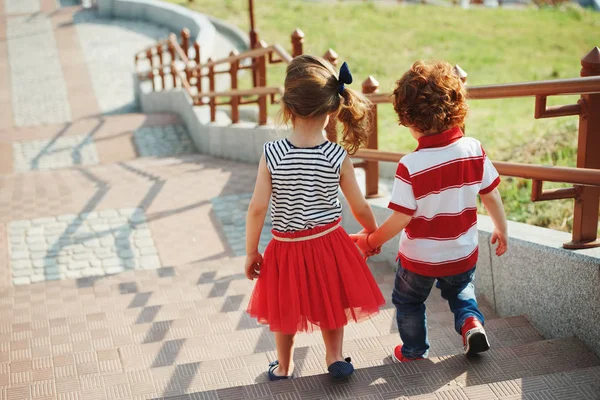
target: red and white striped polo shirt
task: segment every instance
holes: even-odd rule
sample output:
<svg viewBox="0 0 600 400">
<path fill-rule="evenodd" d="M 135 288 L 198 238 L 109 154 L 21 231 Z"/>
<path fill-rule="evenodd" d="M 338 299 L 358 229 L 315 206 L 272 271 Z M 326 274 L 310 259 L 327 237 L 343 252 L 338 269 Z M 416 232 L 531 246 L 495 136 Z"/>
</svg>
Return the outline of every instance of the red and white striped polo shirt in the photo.
<svg viewBox="0 0 600 400">
<path fill-rule="evenodd" d="M 477 209 L 477 195 L 491 192 L 500 182 L 498 173 L 486 155 L 479 140 L 464 136 L 460 128 L 454 128 L 442 133 L 419 138 L 419 145 L 415 151 L 403 157 L 398 165 L 389 208 L 413 217 L 410 223 L 401 234 L 399 256 L 403 267 L 421 275 L 437 277 L 454 275 L 467 271 L 475 266 L 478 254 Z"/>
</svg>

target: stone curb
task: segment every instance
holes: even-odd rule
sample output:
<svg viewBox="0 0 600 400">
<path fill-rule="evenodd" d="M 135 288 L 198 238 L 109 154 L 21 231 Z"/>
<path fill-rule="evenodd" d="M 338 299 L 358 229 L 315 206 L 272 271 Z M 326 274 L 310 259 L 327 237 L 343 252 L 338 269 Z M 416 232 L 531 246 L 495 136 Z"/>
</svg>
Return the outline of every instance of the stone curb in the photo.
<svg viewBox="0 0 600 400">
<path fill-rule="evenodd" d="M 216 29 L 208 17 L 202 14 L 187 9 L 183 7 L 165 2 L 154 0 L 97 0 L 98 14 L 103 17 L 144 20 L 156 24 L 165 26 L 177 34 L 184 27 L 189 28 L 192 39 L 198 43 L 205 54 L 211 54 L 215 40 L 216 34 Z"/>
</svg>

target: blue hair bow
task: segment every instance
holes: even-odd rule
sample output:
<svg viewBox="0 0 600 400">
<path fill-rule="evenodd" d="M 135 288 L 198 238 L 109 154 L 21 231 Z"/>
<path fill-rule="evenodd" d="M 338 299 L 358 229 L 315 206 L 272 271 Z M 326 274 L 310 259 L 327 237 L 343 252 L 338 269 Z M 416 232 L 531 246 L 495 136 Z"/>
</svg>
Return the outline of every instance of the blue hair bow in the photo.
<svg viewBox="0 0 600 400">
<path fill-rule="evenodd" d="M 352 75 L 346 62 L 344 62 L 341 67 L 340 69 L 339 76 L 339 81 L 341 82 L 339 90 L 339 94 L 343 95 L 344 90 L 345 88 L 345 84 L 351 84 L 353 80 Z"/>
</svg>

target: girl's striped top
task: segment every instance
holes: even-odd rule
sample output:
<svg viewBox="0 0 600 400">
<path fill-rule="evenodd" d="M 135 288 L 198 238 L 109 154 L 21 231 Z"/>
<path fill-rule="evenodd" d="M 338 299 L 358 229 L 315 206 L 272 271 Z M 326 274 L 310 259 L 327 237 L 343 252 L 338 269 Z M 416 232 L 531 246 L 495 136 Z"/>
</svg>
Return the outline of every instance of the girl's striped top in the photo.
<svg viewBox="0 0 600 400">
<path fill-rule="evenodd" d="M 338 193 L 341 165 L 347 153 L 342 147 L 337 144 L 327 141 L 316 147 L 305 148 L 295 147 L 287 138 L 277 141 L 265 143 L 264 151 L 267 167 L 271 175 L 272 188 L 271 203 L 271 214 L 273 227 L 276 231 L 285 232 L 309 229 L 330 223 L 341 217 L 342 207 L 338 197 Z"/>
</svg>

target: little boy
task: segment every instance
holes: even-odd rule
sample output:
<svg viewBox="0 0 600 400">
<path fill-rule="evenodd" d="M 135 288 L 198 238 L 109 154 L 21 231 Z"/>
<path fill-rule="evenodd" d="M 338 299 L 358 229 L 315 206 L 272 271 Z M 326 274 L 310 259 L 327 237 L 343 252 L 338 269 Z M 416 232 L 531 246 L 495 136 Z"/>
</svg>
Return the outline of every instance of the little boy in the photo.
<svg viewBox="0 0 600 400">
<path fill-rule="evenodd" d="M 407 126 L 419 144 L 416 150 L 402 158 L 398 166 L 389 206 L 394 212 L 374 233 L 353 235 L 364 254 L 374 254 L 379 247 L 402 231 L 399 250 L 399 263 L 392 300 L 397 310 L 396 316 L 402 344 L 394 348 L 394 359 L 404 362 L 427 357 L 429 347 L 424 304 L 436 279 L 443 298 L 447 300 L 455 318 L 455 330 L 463 336 L 464 354 L 473 354 L 489 350 L 489 345 L 483 325 L 484 318 L 477 305 L 473 283 L 476 262 L 478 257 L 477 200 L 479 195 L 495 226 L 491 241 L 497 243 L 496 256 L 506 253 L 508 240 L 506 220 L 498 188 L 499 175 L 484 151 L 479 141 L 464 136 L 461 128 L 468 110 L 465 87 L 447 62 L 428 64 L 418 61 L 398 80 L 394 95 L 394 107 L 401 125 Z"/>
</svg>

